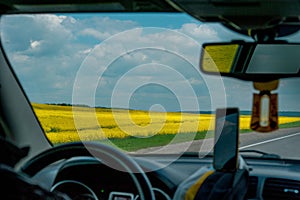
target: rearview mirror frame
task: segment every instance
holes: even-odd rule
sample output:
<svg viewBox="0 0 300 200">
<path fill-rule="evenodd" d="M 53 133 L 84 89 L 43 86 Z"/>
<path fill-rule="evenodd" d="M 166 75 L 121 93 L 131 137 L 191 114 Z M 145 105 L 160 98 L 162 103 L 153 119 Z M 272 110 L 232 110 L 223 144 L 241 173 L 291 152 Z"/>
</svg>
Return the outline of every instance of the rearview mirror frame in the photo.
<svg viewBox="0 0 300 200">
<path fill-rule="evenodd" d="M 280 44 L 287 45 L 299 45 L 300 48 L 300 43 L 288 43 L 284 41 L 275 41 L 268 43 L 247 42 L 243 41 L 236 40 L 230 42 L 208 43 L 204 43 L 201 50 L 199 67 L 201 72 L 205 74 L 219 76 L 231 77 L 247 81 L 258 82 L 267 82 L 283 78 L 294 77 L 300 77 L 300 70 L 296 74 L 288 73 L 260 73 L 262 74 L 254 73 L 245 73 L 248 68 L 250 60 L 253 55 L 254 51 L 258 45 L 282 45 Z M 233 59 L 231 69 L 233 69 L 236 71 L 225 72 L 215 71 L 211 72 L 204 69 L 204 61 L 207 47 L 214 46 L 228 46 L 231 45 L 238 45 L 238 49 Z M 299 58 L 300 60 L 300 55 Z"/>
</svg>

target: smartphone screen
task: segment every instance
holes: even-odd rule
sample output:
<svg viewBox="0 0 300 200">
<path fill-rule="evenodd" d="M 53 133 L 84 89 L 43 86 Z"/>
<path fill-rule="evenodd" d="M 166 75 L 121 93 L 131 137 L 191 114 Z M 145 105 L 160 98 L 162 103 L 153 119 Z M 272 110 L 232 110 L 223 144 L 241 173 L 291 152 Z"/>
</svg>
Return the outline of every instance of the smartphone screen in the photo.
<svg viewBox="0 0 300 200">
<path fill-rule="evenodd" d="M 214 146 L 214 159 L 213 163 L 215 170 L 222 171 L 236 171 L 238 163 L 238 152 L 239 130 L 239 112 L 238 108 L 221 108 L 216 110 L 215 134 L 214 141 L 215 141 Z"/>
</svg>

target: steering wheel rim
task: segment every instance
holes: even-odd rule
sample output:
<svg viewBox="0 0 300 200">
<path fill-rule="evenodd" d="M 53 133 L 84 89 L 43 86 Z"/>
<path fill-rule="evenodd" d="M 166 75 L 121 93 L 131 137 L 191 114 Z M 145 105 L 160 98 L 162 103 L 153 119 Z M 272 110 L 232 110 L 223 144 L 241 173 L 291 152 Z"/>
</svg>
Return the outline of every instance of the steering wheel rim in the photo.
<svg viewBox="0 0 300 200">
<path fill-rule="evenodd" d="M 92 156 L 98 159 L 103 163 L 118 170 L 126 172 L 130 175 L 137 189 L 142 200 L 155 199 L 151 184 L 148 178 L 142 169 L 131 157 L 124 153 L 110 146 L 101 143 L 95 142 L 76 142 L 59 145 L 47 150 L 40 153 L 29 160 L 19 169 L 30 177 L 32 177 L 36 174 L 41 170 L 51 164 L 57 161 L 74 157 L 81 156 Z"/>
</svg>

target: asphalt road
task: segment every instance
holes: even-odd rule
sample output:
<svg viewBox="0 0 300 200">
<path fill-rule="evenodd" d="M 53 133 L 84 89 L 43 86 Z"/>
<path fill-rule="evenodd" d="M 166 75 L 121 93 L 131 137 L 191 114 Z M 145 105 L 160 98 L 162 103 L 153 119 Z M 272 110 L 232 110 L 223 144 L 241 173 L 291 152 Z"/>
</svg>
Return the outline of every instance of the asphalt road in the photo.
<svg viewBox="0 0 300 200">
<path fill-rule="evenodd" d="M 246 150 L 253 149 L 261 151 L 268 153 L 277 154 L 281 156 L 283 158 L 300 158 L 300 130 L 299 132 L 279 137 L 274 138 L 251 144 L 243 146 L 239 149 L 244 149 Z"/>
<path fill-rule="evenodd" d="M 273 132 L 267 133 L 258 133 L 254 132 L 241 134 L 240 137 L 240 149 L 251 149 L 263 151 L 269 153 L 277 154 L 284 158 L 300 158 L 300 127 L 295 128 L 281 129 Z M 170 144 L 166 146 L 162 147 L 154 147 L 140 150 L 135 153 L 167 153 L 190 152 L 199 152 L 200 154 L 213 151 L 213 143 L 214 143 L 212 138 L 208 138 L 208 139 L 174 144 Z"/>
</svg>

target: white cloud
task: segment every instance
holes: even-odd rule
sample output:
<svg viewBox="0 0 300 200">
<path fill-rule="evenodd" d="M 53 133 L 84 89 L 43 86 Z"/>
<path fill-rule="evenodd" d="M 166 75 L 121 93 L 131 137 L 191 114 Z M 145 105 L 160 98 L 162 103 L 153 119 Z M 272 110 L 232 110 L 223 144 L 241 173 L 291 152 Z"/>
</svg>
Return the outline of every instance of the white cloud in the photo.
<svg viewBox="0 0 300 200">
<path fill-rule="evenodd" d="M 104 98 L 109 97 L 109 90 L 113 88 L 117 80 L 129 70 L 140 65 L 149 64 L 153 67 L 144 68 L 142 72 L 138 70 L 127 77 L 131 82 L 121 84 L 124 92 L 136 81 L 157 82 L 162 80 L 167 84 L 172 84 L 179 89 L 184 83 L 194 85 L 201 105 L 208 105 L 210 100 L 203 80 L 199 74 L 198 63 L 202 42 L 219 41 L 230 38 L 230 31 L 225 30 L 219 25 L 211 25 L 192 23 L 186 23 L 176 30 L 171 30 L 159 28 L 139 28 L 142 26 L 134 21 L 134 17 L 130 20 L 121 20 L 122 16 L 112 18 L 100 16 L 89 17 L 67 16 L 50 15 L 26 15 L 8 16 L 3 18 L 2 36 L 6 50 L 9 51 L 9 59 L 16 68 L 21 80 L 29 94 L 37 94 L 32 96 L 32 100 L 38 99 L 43 102 L 49 102 L 46 98 L 51 97 L 51 101 L 59 102 L 62 98 L 71 102 L 74 79 L 83 61 L 91 70 L 85 74 L 84 83 L 90 81 L 90 76 L 98 76 L 107 63 L 111 64 L 104 77 L 101 84 L 107 88 L 98 93 Z M 238 81 L 226 81 L 226 86 L 235 87 L 236 92 L 228 91 L 230 100 L 238 104 L 242 104 L 244 96 L 239 94 L 245 90 L 244 94 L 251 92 L 251 87 Z M 178 73 L 182 74 L 185 80 L 177 80 L 167 71 L 161 71 L 158 64 L 171 67 Z M 180 91 L 179 95 L 185 96 L 187 91 Z M 222 88 L 214 87 L 217 94 Z M 32 79 L 37 79 L 37 83 L 33 84 Z M 109 38 L 115 38 L 109 42 L 105 40 Z M 100 43 L 101 47 L 93 49 Z M 133 52 L 126 52 L 133 49 Z M 85 88 L 91 86 L 87 84 Z M 191 98 L 186 95 L 186 99 Z M 220 98 L 220 103 L 224 100 Z"/>
<path fill-rule="evenodd" d="M 41 45 L 41 41 L 32 41 L 31 39 L 30 43 L 30 47 L 33 49 L 34 49 L 40 46 Z"/>
<path fill-rule="evenodd" d="M 184 33 L 193 37 L 196 39 L 200 39 L 204 40 L 205 38 L 205 41 L 209 39 L 217 39 L 219 38 L 218 33 L 213 27 L 205 24 L 200 24 L 190 23 L 186 23 L 188 24 L 183 24 L 180 30 L 181 31 Z"/>
<path fill-rule="evenodd" d="M 24 63 L 30 59 L 30 57 L 26 55 L 15 53 L 11 55 L 10 55 L 13 61 L 17 63 L 20 63 L 20 66 L 23 62 Z"/>
<path fill-rule="evenodd" d="M 79 51 L 80 54 L 89 54 L 92 50 L 92 48 L 90 48 L 83 50 Z"/>
<path fill-rule="evenodd" d="M 112 19 L 108 17 L 95 16 L 88 19 L 76 20 L 76 27 L 71 27 L 75 31 L 78 36 L 90 36 L 100 41 L 104 40 L 113 35 L 118 33 L 132 28 L 137 27 L 137 23 L 133 21 L 129 20 L 124 20 Z"/>
<path fill-rule="evenodd" d="M 107 32 L 102 32 L 92 28 L 87 28 L 83 30 L 79 33 L 82 35 L 87 36 L 91 36 L 97 39 L 102 40 L 103 40 L 111 36 L 111 34 Z"/>
</svg>

